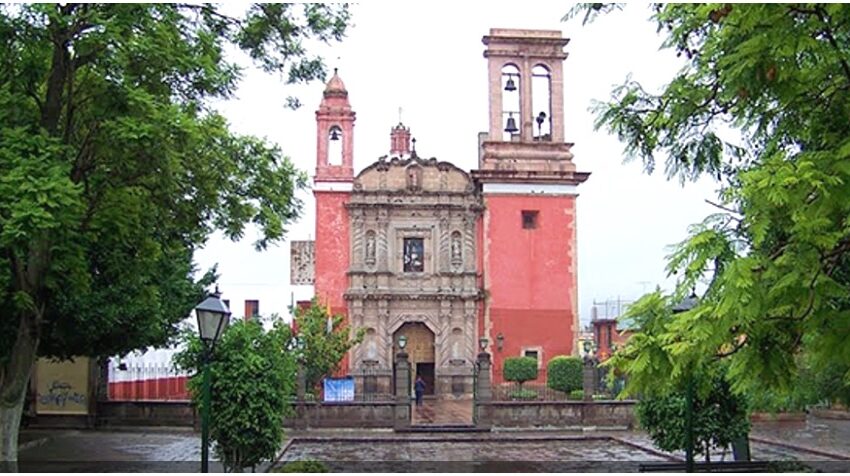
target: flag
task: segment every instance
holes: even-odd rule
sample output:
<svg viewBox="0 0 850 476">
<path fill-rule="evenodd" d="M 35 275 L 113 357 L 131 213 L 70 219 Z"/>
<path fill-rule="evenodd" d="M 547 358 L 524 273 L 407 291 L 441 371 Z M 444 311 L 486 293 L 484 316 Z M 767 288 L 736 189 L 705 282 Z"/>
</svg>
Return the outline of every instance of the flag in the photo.
<svg viewBox="0 0 850 476">
<path fill-rule="evenodd" d="M 327 316 L 328 314 L 327 321 L 327 327 L 326 331 L 328 334 L 332 333 L 333 327 L 333 319 L 330 306 L 328 304 L 327 309 Z"/>
</svg>

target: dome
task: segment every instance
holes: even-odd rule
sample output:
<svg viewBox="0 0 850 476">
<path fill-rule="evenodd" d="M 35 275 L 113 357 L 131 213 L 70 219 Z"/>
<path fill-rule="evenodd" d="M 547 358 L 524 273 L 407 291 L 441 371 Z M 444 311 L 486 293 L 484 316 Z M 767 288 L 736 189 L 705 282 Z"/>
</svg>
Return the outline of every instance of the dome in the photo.
<svg viewBox="0 0 850 476">
<path fill-rule="evenodd" d="M 329 80 L 324 91 L 324 97 L 347 97 L 348 94 L 344 84 L 338 75 L 337 69 L 335 67 L 333 77 Z"/>
</svg>

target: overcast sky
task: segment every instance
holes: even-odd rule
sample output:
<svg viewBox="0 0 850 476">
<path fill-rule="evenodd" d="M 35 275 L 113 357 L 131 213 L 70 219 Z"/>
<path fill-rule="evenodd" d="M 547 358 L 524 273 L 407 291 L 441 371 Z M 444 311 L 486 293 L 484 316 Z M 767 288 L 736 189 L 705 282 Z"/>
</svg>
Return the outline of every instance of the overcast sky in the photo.
<svg viewBox="0 0 850 476">
<path fill-rule="evenodd" d="M 456 3 L 450 8 L 436 8 L 430 3 L 392 2 L 354 6 L 353 26 L 344 42 L 322 50 L 329 68 L 338 67 L 357 117 L 354 132 L 355 174 L 389 151 L 389 129 L 398 122 L 399 107 L 403 108 L 402 121 L 412 129 L 420 156 L 449 161 L 466 170 L 477 168 L 477 133 L 488 128 L 487 73 L 481 38 L 492 28 L 557 29 L 570 39 L 565 64 L 565 139 L 572 143 L 577 170 L 592 172 L 590 179 L 578 188 L 578 285 L 581 322 L 588 323 L 593 300 L 634 299 L 657 285 L 670 289 L 674 281 L 663 272 L 669 245 L 685 239 L 688 225 L 697 223 L 714 210 L 703 201 L 715 195 L 716 184 L 708 180 L 681 186 L 677 180 L 667 181 L 662 171 L 647 177 L 638 162 L 624 163 L 623 144 L 603 130 L 593 131 L 592 99 L 603 100 L 630 74 L 652 92 L 665 84 L 682 64 L 671 51 L 659 51 L 661 41 L 646 5 L 634 5 L 582 27 L 580 18 L 560 22 L 571 5 L 512 2 Z M 315 169 L 315 115 L 324 85 L 290 86 L 277 76 L 249 67 L 235 98 L 218 106 L 238 132 L 264 137 L 278 144 L 297 166 L 312 176 Z M 195 257 L 201 270 L 218 263 L 221 287 L 236 316 L 243 315 L 244 299 L 259 299 L 261 314 L 285 313 L 292 292 L 297 300 L 311 297 L 311 287 L 289 286 L 289 240 L 313 239 L 315 210 L 311 191 L 299 195 L 304 201 L 303 217 L 289 228 L 287 240 L 260 253 L 252 249 L 253 231 L 237 244 L 216 236 Z M 296 95 L 305 106 L 295 112 L 284 107 L 286 96 Z"/>
</svg>

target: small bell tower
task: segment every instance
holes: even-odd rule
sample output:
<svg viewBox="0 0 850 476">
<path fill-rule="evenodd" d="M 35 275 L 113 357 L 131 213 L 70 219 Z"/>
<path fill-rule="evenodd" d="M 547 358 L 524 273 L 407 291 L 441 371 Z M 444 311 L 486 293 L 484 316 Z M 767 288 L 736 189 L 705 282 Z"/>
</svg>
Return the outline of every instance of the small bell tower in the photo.
<svg viewBox="0 0 850 476">
<path fill-rule="evenodd" d="M 335 68 L 333 77 L 327 83 L 320 106 L 316 112 L 317 128 L 317 167 L 314 181 L 316 185 L 327 182 L 353 182 L 353 129 L 356 114 L 351 109 L 346 88 Z"/>
<path fill-rule="evenodd" d="M 483 39 L 488 68 L 489 98 L 489 129 L 480 140 L 479 169 L 471 172 L 482 194 L 485 208 L 478 245 L 482 253 L 484 288 L 490 292 L 484 307 L 482 331 L 491 343 L 504 340 L 499 352 L 494 352 L 494 368 L 501 368 L 505 357 L 518 355 L 535 356 L 541 366 L 557 355 L 578 355 L 577 340 L 580 331 L 577 298 L 576 200 L 577 186 L 588 178 L 589 173 L 577 172 L 570 149 L 573 144 L 564 141 L 563 61 L 568 57 L 563 48 L 570 42 L 556 30 L 492 29 Z"/>
</svg>

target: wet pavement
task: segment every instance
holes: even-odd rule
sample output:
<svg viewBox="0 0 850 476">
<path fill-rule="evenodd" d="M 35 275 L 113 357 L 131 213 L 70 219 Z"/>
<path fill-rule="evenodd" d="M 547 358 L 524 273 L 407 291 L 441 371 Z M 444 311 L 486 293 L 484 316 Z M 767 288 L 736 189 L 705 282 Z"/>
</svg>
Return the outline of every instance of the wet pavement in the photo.
<svg viewBox="0 0 850 476">
<path fill-rule="evenodd" d="M 417 405 L 413 404 L 411 423 L 414 425 L 435 425 L 458 424 L 472 424 L 473 414 L 473 399 L 442 400 L 444 399 L 425 399 L 421 405 Z"/>
<path fill-rule="evenodd" d="M 355 430 L 288 431 L 281 460 L 313 459 L 326 462 L 335 471 L 452 471 L 467 472 L 490 471 L 636 471 L 640 462 L 683 460 L 682 453 L 669 454 L 655 449 L 646 433 L 634 431 L 589 431 L 583 432 L 543 431 L 495 431 L 488 433 L 435 433 L 401 434 L 386 430 Z M 196 472 L 200 469 L 200 439 L 197 433 L 177 428 L 136 428 L 111 431 L 26 430 L 22 437 L 27 443 L 19 453 L 20 471 L 69 472 Z M 824 420 L 810 417 L 807 422 L 758 423 L 753 425 L 751 444 L 752 458 L 757 461 L 799 461 L 819 470 L 850 471 L 850 420 Z M 712 460 L 732 460 L 732 454 L 713 453 Z M 211 469 L 221 471 L 221 466 L 212 462 Z"/>
<path fill-rule="evenodd" d="M 444 434 L 437 439 L 397 439 L 320 441 L 304 439 L 293 442 L 285 452 L 281 462 L 304 460 L 322 461 L 332 471 L 363 472 L 370 471 L 394 472 L 401 471 L 430 472 L 499 472 L 508 471 L 549 472 L 636 471 L 640 462 L 657 462 L 669 460 L 657 454 L 609 439 L 555 438 L 532 440 L 517 440 L 514 436 L 504 435 L 499 439 L 452 438 Z"/>
<path fill-rule="evenodd" d="M 39 430 L 45 439 L 43 443 L 29 447 L 19 452 L 19 471 L 26 472 L 195 472 L 200 471 L 200 438 L 197 434 L 179 429 L 145 429 L 133 431 L 77 431 L 59 430 L 49 431 Z"/>
</svg>

